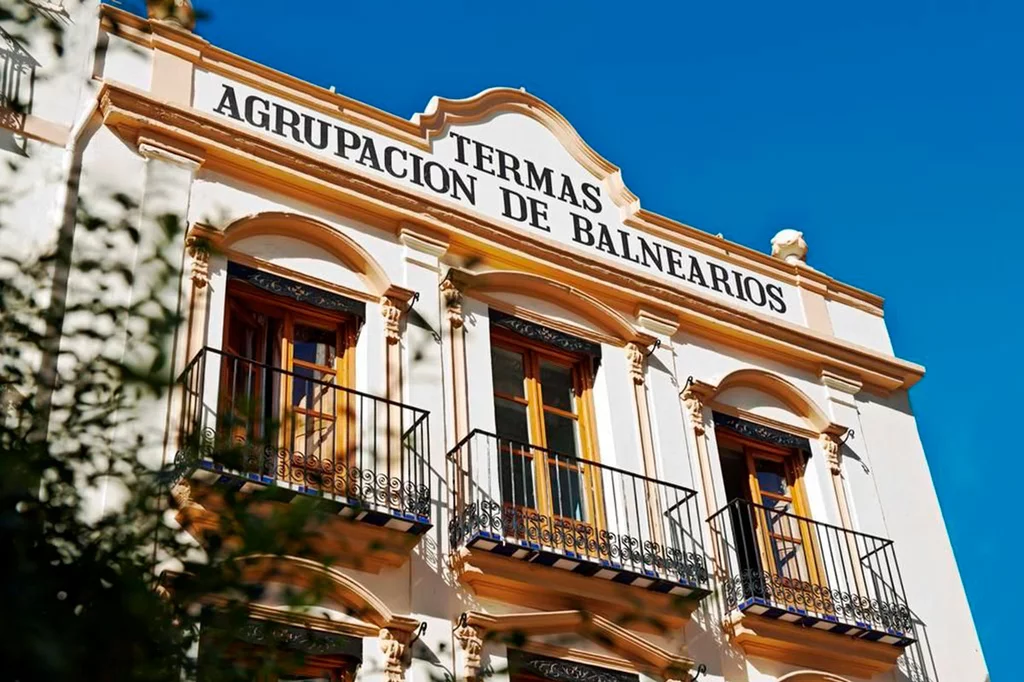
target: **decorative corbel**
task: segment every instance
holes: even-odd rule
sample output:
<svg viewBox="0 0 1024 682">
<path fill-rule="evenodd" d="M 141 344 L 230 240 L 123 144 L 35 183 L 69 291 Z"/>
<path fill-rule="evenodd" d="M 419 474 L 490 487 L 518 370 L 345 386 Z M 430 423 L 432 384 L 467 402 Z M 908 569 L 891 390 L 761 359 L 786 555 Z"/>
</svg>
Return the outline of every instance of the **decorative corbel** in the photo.
<svg viewBox="0 0 1024 682">
<path fill-rule="evenodd" d="M 378 635 L 380 649 L 384 656 L 384 674 L 386 682 L 404 682 L 404 657 L 406 646 L 405 642 L 399 639 L 387 628 L 381 628 Z"/>
<path fill-rule="evenodd" d="M 819 443 L 825 453 L 828 464 L 833 475 L 841 475 L 842 469 L 841 441 L 838 435 L 825 432 L 820 434 L 819 439 Z"/>
<path fill-rule="evenodd" d="M 626 343 L 625 349 L 629 365 L 629 373 L 635 384 L 644 384 L 644 360 L 646 356 L 640 344 L 633 342 Z"/>
<path fill-rule="evenodd" d="M 384 320 L 384 324 L 386 339 L 389 344 L 395 344 L 399 342 L 400 338 L 400 325 L 402 314 L 402 309 L 397 305 L 397 301 L 392 297 L 384 295 L 381 299 L 381 313 Z"/>
<path fill-rule="evenodd" d="M 703 400 L 690 384 L 682 392 L 681 397 L 689 415 L 694 431 L 698 437 L 704 435 L 705 429 L 703 418 Z"/>
<path fill-rule="evenodd" d="M 184 509 L 192 504 L 193 499 L 190 479 L 184 478 L 175 483 L 171 489 L 171 494 L 177 508 Z"/>
<path fill-rule="evenodd" d="M 483 641 L 478 629 L 466 623 L 464 616 L 454 632 L 455 639 L 459 642 L 464 652 L 464 680 L 474 680 L 478 678 L 482 662 Z"/>
<path fill-rule="evenodd" d="M 444 305 L 446 313 L 446 318 L 453 328 L 460 328 L 463 324 L 463 315 L 462 304 L 463 296 L 462 292 L 454 282 L 449 274 L 440 284 L 440 292 Z"/>
<path fill-rule="evenodd" d="M 191 279 L 195 287 L 199 289 L 206 287 L 210 280 L 209 273 L 209 260 L 211 253 L 211 243 L 209 239 L 191 234 L 186 240 L 186 247 L 191 260 Z"/>
</svg>

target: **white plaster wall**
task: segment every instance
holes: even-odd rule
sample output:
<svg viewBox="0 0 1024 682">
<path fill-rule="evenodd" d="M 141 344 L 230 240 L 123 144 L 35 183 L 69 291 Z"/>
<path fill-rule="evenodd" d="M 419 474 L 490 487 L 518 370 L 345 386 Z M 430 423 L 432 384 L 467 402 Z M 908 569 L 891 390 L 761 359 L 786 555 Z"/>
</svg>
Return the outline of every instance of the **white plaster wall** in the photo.
<svg viewBox="0 0 1024 682">
<path fill-rule="evenodd" d="M 854 307 L 831 300 L 827 300 L 827 306 L 834 334 L 837 338 L 891 356 L 895 355 L 893 349 L 884 318 Z"/>
<path fill-rule="evenodd" d="M 738 386 L 727 389 L 716 396 L 716 402 L 724 403 L 749 412 L 757 416 L 793 426 L 806 428 L 806 423 L 787 406 L 781 401 L 773 396 L 749 387 Z"/>
<path fill-rule="evenodd" d="M 265 212 L 282 212 L 311 217 L 327 225 L 355 241 L 377 261 L 391 282 L 402 282 L 404 278 L 404 249 L 393 235 L 349 217 L 336 214 L 280 193 L 216 173 L 202 171 L 194 183 L 188 218 L 190 222 L 201 222 L 221 229 L 242 218 Z"/>
<path fill-rule="evenodd" d="M 851 486 L 858 518 L 873 519 L 876 508 L 881 512 L 886 537 L 893 540 L 910 608 L 922 624 L 918 626 L 919 644 L 911 647 L 907 655 L 939 682 L 979 679 L 984 667 L 980 646 L 915 422 L 906 393 L 897 391 L 887 398 L 858 394 L 863 439 L 857 445 L 869 469 L 877 496 L 873 496 L 865 480 Z M 855 469 L 848 464 L 847 471 Z"/>
<path fill-rule="evenodd" d="M 100 36 L 94 74 L 105 81 L 123 84 L 147 92 L 151 87 L 153 51 L 141 47 L 119 36 L 104 32 Z"/>
<path fill-rule="evenodd" d="M 299 239 L 278 235 L 262 235 L 241 240 L 232 244 L 232 249 L 292 271 L 357 291 L 363 291 L 367 288 L 359 274 L 355 272 L 327 251 L 317 245 Z"/>
</svg>

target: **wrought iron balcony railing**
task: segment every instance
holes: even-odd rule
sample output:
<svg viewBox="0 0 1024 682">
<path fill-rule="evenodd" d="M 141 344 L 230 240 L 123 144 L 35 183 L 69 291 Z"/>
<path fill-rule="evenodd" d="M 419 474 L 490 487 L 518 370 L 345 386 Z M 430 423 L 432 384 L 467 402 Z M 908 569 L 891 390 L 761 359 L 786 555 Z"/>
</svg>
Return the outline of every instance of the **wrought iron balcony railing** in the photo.
<svg viewBox="0 0 1024 682">
<path fill-rule="evenodd" d="M 701 522 L 694 491 L 600 463 L 573 457 L 475 429 L 447 454 L 452 470 L 453 513 L 449 526 L 452 548 L 465 546 L 656 590 L 700 598 L 706 594 L 708 575 L 701 533 Z"/>
<path fill-rule="evenodd" d="M 743 611 L 861 638 L 902 646 L 913 642 L 913 619 L 907 601 L 892 541 L 791 514 L 784 510 L 735 499 L 709 519 L 714 547 L 723 572 L 723 597 L 727 611 Z"/>
<path fill-rule="evenodd" d="M 299 494 L 318 496 L 350 509 L 355 518 L 393 527 L 396 517 L 424 530 L 429 524 L 431 499 L 428 474 L 428 412 L 341 386 L 305 368 L 290 371 L 206 347 L 189 363 L 181 377 L 181 407 L 178 438 L 180 468 L 208 481 L 238 488 L 255 485 L 274 486 L 280 496 Z"/>
</svg>

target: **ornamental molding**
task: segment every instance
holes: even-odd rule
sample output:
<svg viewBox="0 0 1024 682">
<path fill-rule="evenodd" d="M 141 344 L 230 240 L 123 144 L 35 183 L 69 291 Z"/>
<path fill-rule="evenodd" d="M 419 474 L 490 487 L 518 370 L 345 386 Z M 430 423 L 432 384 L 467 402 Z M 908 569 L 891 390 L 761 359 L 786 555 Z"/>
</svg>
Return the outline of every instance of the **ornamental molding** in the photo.
<svg viewBox="0 0 1024 682">
<path fill-rule="evenodd" d="M 639 682 L 639 675 L 631 673 L 585 664 L 574 661 L 554 658 L 520 650 L 509 650 L 509 668 L 512 673 L 526 672 L 553 682 Z"/>
<path fill-rule="evenodd" d="M 398 302 L 394 297 L 385 295 L 380 299 L 381 312 L 384 322 L 384 326 L 385 334 L 388 344 L 393 345 L 398 343 L 401 338 L 401 321 L 403 314 L 402 309 L 398 306 Z"/>
<path fill-rule="evenodd" d="M 673 309 L 688 329 L 704 338 L 719 338 L 724 327 L 755 352 L 773 357 L 784 351 L 795 360 L 816 367 L 830 366 L 859 378 L 866 386 L 883 393 L 913 385 L 923 376 L 924 367 L 789 325 L 744 312 L 705 298 L 699 292 L 687 295 L 654 281 L 608 269 L 608 264 L 564 252 L 533 236 L 515 234 L 460 210 L 430 202 L 382 182 L 350 172 L 340 173 L 334 163 L 306 158 L 281 142 L 260 137 L 180 106 L 156 101 L 113 82 L 101 85 L 100 108 L 105 124 L 133 145 L 140 132 L 150 132 L 205 149 L 211 161 L 231 163 L 246 158 L 259 160 L 260 167 L 283 169 L 291 180 L 307 179 L 320 199 L 333 202 L 374 203 L 388 218 L 411 219 L 447 234 L 457 233 L 544 259 L 554 267 L 566 267 L 575 281 L 586 280 L 588 286 L 616 287 Z M 861 293 L 849 286 L 849 292 L 829 277 L 824 280 L 837 289 L 835 297 L 856 306 L 853 294 Z M 881 314 L 881 299 L 865 294 L 862 305 Z M 657 220 L 650 225 L 656 231 L 662 224 Z M 778 259 L 764 258 L 784 267 Z M 131 16 L 114 11 L 115 17 Z"/>
<path fill-rule="evenodd" d="M 234 634 L 238 639 L 249 644 L 276 648 L 281 647 L 313 655 L 338 655 L 361 660 L 362 656 L 362 646 L 360 638 L 264 620 L 250 619 Z"/>
<path fill-rule="evenodd" d="M 387 682 L 404 682 L 404 656 L 406 648 L 406 644 L 395 636 L 388 628 L 382 628 L 379 632 L 378 637 L 380 649 L 384 656 L 384 677 Z"/>
<path fill-rule="evenodd" d="M 211 241 L 207 238 L 191 234 L 186 240 L 186 248 L 191 260 L 191 280 L 196 288 L 201 289 L 206 287 L 210 281 L 209 268 L 209 261 L 212 249 Z"/>
<path fill-rule="evenodd" d="M 684 390 L 681 397 L 685 407 L 694 431 L 697 436 L 703 436 L 705 432 L 704 417 L 703 413 L 704 403 L 702 399 L 691 386 Z"/>
<path fill-rule="evenodd" d="M 638 385 L 643 384 L 645 379 L 644 366 L 645 354 L 640 345 L 634 342 L 630 342 L 625 345 L 625 350 L 629 366 L 629 373 L 634 383 Z"/>
<path fill-rule="evenodd" d="M 463 326 L 464 318 L 462 305 L 463 299 L 463 293 L 452 279 L 451 277 L 446 277 L 439 286 L 440 293 L 445 310 L 447 320 L 454 329 Z"/>
<path fill-rule="evenodd" d="M 790 448 L 810 452 L 810 446 L 809 439 L 780 430 L 717 411 L 713 411 L 713 420 L 716 427 L 732 432 L 744 437 L 785 448 Z"/>
<path fill-rule="evenodd" d="M 568 352 L 589 355 L 600 361 L 601 349 L 600 344 L 535 323 L 503 312 L 494 308 L 489 308 L 490 321 L 492 325 L 511 331 L 525 337 Z"/>
<path fill-rule="evenodd" d="M 476 628 L 463 622 L 454 631 L 454 636 L 464 651 L 464 676 L 466 680 L 472 680 L 478 677 L 482 663 L 483 638 Z"/>
<path fill-rule="evenodd" d="M 361 319 L 365 319 L 366 303 L 332 292 L 328 291 L 247 266 L 231 260 L 228 264 L 228 278 L 245 282 L 270 293 L 285 297 L 323 309 L 351 314 Z"/>
<path fill-rule="evenodd" d="M 840 439 L 836 434 L 828 433 L 822 433 L 819 437 L 819 444 L 824 452 L 832 475 L 841 475 L 842 471 L 842 458 L 841 449 L 842 443 Z"/>
</svg>

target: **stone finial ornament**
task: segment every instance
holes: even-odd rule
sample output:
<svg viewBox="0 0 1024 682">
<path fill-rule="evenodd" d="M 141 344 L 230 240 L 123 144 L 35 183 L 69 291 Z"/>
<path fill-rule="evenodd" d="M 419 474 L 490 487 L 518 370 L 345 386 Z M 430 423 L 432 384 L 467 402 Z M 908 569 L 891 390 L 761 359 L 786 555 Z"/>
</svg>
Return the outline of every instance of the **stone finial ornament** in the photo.
<svg viewBox="0 0 1024 682">
<path fill-rule="evenodd" d="M 629 366 L 629 372 L 635 384 L 644 384 L 644 363 L 645 355 L 640 345 L 634 342 L 626 343 L 625 349 Z"/>
<path fill-rule="evenodd" d="M 195 23 L 195 15 L 191 0 L 146 0 L 147 13 L 148 19 L 176 24 L 186 30 L 190 31 L 194 29 Z"/>
<path fill-rule="evenodd" d="M 806 263 L 806 256 L 808 249 L 807 244 L 803 237 L 803 233 L 797 230 L 788 228 L 779 231 L 771 240 L 772 249 L 771 256 L 781 259 L 790 264 L 798 265 Z"/>
</svg>

